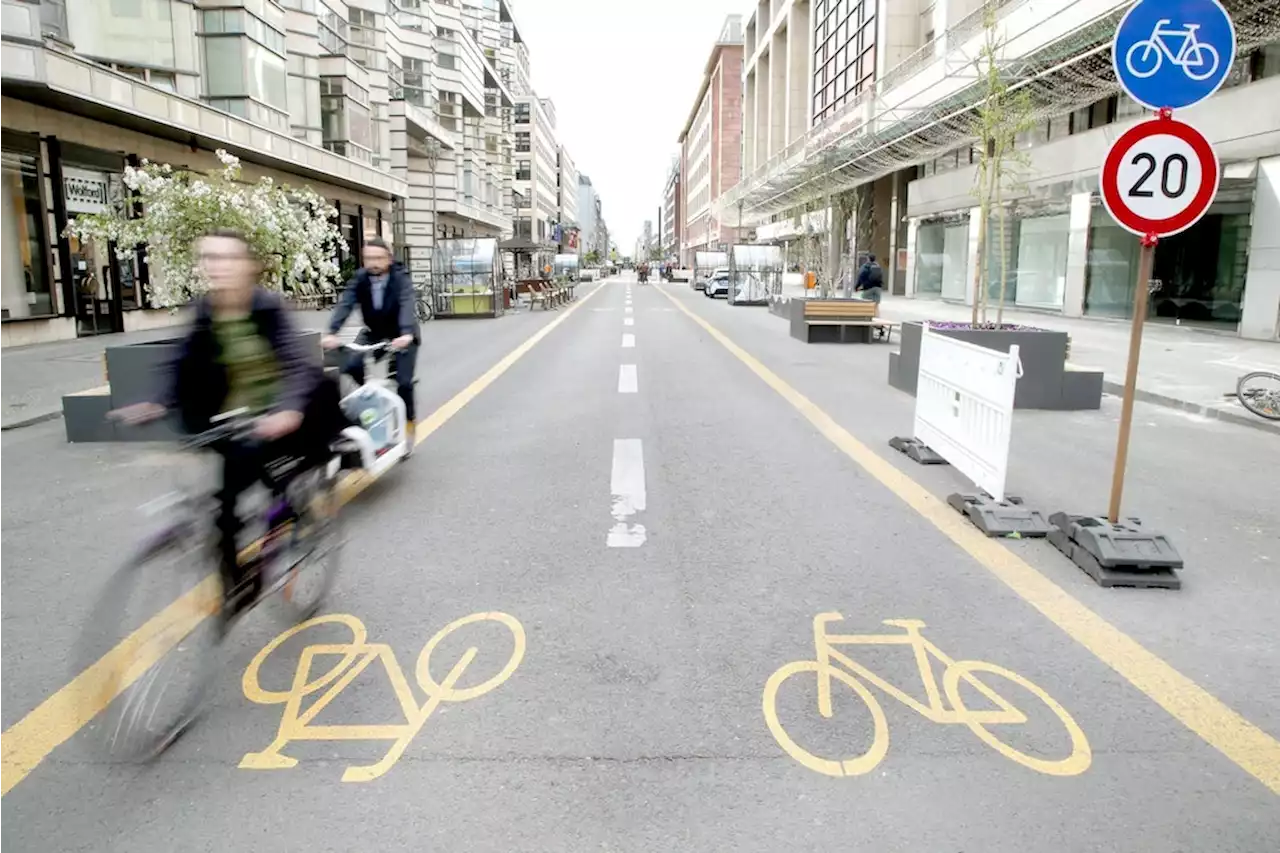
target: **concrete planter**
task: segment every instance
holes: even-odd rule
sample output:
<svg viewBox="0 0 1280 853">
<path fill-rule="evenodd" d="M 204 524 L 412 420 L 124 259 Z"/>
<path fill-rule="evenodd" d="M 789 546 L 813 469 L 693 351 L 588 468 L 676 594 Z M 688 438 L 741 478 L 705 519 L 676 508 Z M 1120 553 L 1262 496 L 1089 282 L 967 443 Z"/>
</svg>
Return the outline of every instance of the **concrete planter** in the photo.
<svg viewBox="0 0 1280 853">
<path fill-rule="evenodd" d="M 969 329 L 937 329 L 938 333 L 1001 352 L 1007 352 L 1010 345 L 1018 345 L 1024 374 L 1017 383 L 1014 408 L 1057 410 L 1084 410 L 1100 408 L 1103 374 L 1098 371 L 1077 370 L 1066 366 L 1069 342 L 1066 332 L 1031 329 L 1003 330 Z M 888 377 L 889 384 L 914 396 L 917 389 L 922 323 L 908 321 L 901 326 L 899 351 L 891 354 Z"/>
<path fill-rule="evenodd" d="M 117 428 L 106 416 L 109 411 L 132 404 L 156 399 L 166 379 L 168 368 L 178 355 L 181 339 L 175 338 L 106 348 L 105 361 L 108 384 L 99 389 L 65 396 L 63 400 L 63 412 L 68 442 L 141 441 L 174 441 L 181 435 L 175 423 L 169 419 L 141 427 Z M 308 360 L 319 367 L 325 362 L 318 332 L 307 331 L 298 333 Z"/>
</svg>

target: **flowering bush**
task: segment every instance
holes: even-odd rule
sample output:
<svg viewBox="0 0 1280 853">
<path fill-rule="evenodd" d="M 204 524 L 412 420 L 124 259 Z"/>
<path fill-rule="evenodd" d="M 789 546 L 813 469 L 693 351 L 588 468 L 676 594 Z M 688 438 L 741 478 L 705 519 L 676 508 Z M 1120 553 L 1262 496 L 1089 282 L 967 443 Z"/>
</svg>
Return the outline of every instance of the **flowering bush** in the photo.
<svg viewBox="0 0 1280 853">
<path fill-rule="evenodd" d="M 239 159 L 223 150 L 216 151 L 223 169 L 204 175 L 142 160 L 140 168 L 126 167 L 122 181 L 134 194 L 112 212 L 79 217 L 67 227 L 67 234 L 82 240 L 115 240 L 121 260 L 128 260 L 136 246 L 145 246 L 144 260 L 160 275 L 152 277 L 149 292 L 153 304 L 159 307 L 180 306 L 207 288 L 197 264 L 195 240 L 214 229 L 225 228 L 242 232 L 263 264 L 262 283 L 268 287 L 307 294 L 333 289 L 340 273 L 332 255 L 341 235 L 334 221 L 338 212 L 319 195 L 308 188 L 296 189 L 264 177 L 256 184 L 241 183 Z M 127 206 L 136 200 L 141 203 L 141 216 L 129 219 Z"/>
</svg>

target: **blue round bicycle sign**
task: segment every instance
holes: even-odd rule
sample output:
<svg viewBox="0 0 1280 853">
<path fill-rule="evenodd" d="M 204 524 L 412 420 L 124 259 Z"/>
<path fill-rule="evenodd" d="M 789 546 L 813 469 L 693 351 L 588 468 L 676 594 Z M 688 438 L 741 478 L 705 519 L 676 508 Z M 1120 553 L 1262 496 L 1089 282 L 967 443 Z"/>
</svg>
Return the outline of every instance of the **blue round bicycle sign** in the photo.
<svg viewBox="0 0 1280 853">
<path fill-rule="evenodd" d="M 1112 45 L 1113 64 L 1118 79 L 1125 90 L 1135 101 L 1153 110 L 1164 108 L 1183 109 L 1209 97 L 1223 84 L 1235 59 L 1236 35 L 1232 19 L 1218 0 L 1140 0 L 1128 10 L 1119 24 Z"/>
</svg>

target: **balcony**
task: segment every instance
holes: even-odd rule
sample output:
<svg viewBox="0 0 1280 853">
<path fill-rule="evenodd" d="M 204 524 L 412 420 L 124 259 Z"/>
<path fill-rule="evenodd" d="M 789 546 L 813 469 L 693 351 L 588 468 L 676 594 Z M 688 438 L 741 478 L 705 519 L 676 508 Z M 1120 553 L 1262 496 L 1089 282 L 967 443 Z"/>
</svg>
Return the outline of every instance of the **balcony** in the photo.
<svg viewBox="0 0 1280 853">
<path fill-rule="evenodd" d="M 160 138 L 211 149 L 224 148 L 243 160 L 384 197 L 405 196 L 407 183 L 387 173 L 278 132 L 213 108 L 204 103 L 162 90 L 31 38 L 35 22 L 15 13 L 39 8 L 32 5 L 8 0 L 4 4 L 3 90 L 5 95 Z"/>
</svg>

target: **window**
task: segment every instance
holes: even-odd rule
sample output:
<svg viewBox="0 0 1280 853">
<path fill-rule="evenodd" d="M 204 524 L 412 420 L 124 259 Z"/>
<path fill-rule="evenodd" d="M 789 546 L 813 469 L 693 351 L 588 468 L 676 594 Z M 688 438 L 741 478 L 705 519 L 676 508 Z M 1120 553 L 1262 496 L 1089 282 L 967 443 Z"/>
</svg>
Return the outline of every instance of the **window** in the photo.
<svg viewBox="0 0 1280 853">
<path fill-rule="evenodd" d="M 204 48 L 205 68 L 204 82 L 206 95 L 212 97 L 232 95 L 244 95 L 246 90 L 245 75 L 245 40 L 236 38 L 214 38 L 205 40 Z"/>
<path fill-rule="evenodd" d="M 527 160 L 517 160 L 515 180 L 531 180 L 532 176 L 532 161 Z"/>
<path fill-rule="evenodd" d="M 7 139 L 2 156 L 3 216 L 2 222 L 4 251 L 0 259 L 3 265 L 2 294 L 3 320 L 55 314 L 49 273 L 40 196 L 41 181 L 37 142 L 32 138 L 28 150 L 12 150 Z"/>
<path fill-rule="evenodd" d="M 332 11 L 326 10 L 325 14 L 318 18 L 318 35 L 321 46 L 327 55 L 346 55 L 348 24 Z"/>
<path fill-rule="evenodd" d="M 518 152 L 528 152 L 531 150 L 530 137 L 530 133 L 526 131 L 518 131 L 515 135 L 515 150 Z"/>
<path fill-rule="evenodd" d="M 528 103 L 516 103 L 514 107 L 514 122 L 517 124 L 525 124 L 530 123 L 531 117 L 531 105 Z"/>
<path fill-rule="evenodd" d="M 450 69 L 457 69 L 457 58 L 451 54 L 441 52 L 437 52 L 436 57 L 436 65 L 443 68 Z"/>
<path fill-rule="evenodd" d="M 248 43 L 247 48 L 248 65 L 247 69 L 249 82 L 248 93 L 251 97 L 282 110 L 287 108 L 287 79 L 285 61 L 282 56 L 278 55 L 255 43 Z"/>
</svg>

